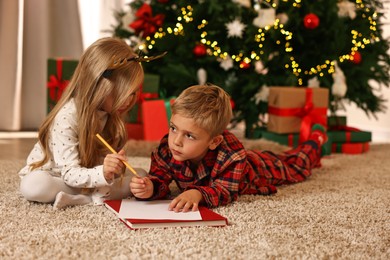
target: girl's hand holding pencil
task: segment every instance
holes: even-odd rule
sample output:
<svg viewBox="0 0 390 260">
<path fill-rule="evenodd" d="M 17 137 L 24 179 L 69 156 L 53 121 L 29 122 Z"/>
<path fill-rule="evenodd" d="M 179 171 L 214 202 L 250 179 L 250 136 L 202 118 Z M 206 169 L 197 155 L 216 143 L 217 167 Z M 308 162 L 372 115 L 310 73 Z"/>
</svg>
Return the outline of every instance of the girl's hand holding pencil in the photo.
<svg viewBox="0 0 390 260">
<path fill-rule="evenodd" d="M 124 160 L 126 160 L 125 153 L 124 149 L 119 151 L 119 152 L 115 154 L 111 153 L 106 155 L 104 159 L 103 165 L 103 169 L 104 177 L 105 177 L 107 181 L 111 181 L 120 176 L 124 173 L 125 167 L 123 163 Z"/>
<path fill-rule="evenodd" d="M 137 176 L 139 176 L 138 175 L 134 169 L 128 164 L 127 159 L 125 155 L 125 151 L 121 150 L 117 153 L 99 134 L 95 134 L 99 139 L 112 153 L 107 155 L 104 160 L 103 167 L 104 177 L 108 180 L 113 180 L 115 177 L 115 175 L 122 175 L 124 171 L 124 166 L 125 166 L 132 172 Z"/>
</svg>

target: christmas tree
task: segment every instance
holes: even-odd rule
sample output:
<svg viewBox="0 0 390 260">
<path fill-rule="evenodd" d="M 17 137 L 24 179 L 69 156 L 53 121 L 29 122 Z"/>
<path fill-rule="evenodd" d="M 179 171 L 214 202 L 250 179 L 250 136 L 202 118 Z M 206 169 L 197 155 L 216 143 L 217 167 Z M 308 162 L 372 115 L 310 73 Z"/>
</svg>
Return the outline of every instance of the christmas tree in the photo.
<svg viewBox="0 0 390 260">
<path fill-rule="evenodd" d="M 267 92 L 269 86 L 283 86 L 322 87 L 329 88 L 330 98 L 329 108 L 332 113 L 336 113 L 344 102 L 353 102 L 369 116 L 385 110 L 383 98 L 374 93 L 374 84 L 388 87 L 390 78 L 389 40 L 383 38 L 381 19 L 384 15 L 383 1 L 371 0 L 319 0 L 315 1 L 293 0 L 266 0 L 262 1 L 240 0 L 219 1 L 215 0 L 158 0 L 144 1 L 136 0 L 130 4 L 129 10 L 116 13 L 117 23 L 114 27 L 114 36 L 126 39 L 137 50 L 147 56 L 157 55 L 167 51 L 167 55 L 162 59 L 144 64 L 145 71 L 161 75 L 161 94 L 166 97 L 178 95 L 184 88 L 194 84 L 209 82 L 223 87 L 231 96 L 234 102 L 235 122 L 244 120 L 248 130 L 263 123 L 262 117 L 267 111 Z"/>
</svg>

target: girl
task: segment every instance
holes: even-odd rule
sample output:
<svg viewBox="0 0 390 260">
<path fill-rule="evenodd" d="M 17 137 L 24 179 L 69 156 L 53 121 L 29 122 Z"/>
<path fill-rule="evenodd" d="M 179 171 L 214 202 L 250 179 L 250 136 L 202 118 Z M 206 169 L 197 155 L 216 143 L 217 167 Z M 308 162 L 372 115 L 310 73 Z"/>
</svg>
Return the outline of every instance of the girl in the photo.
<svg viewBox="0 0 390 260">
<path fill-rule="evenodd" d="M 128 139 L 123 119 L 128 110 L 133 107 L 138 97 L 140 86 L 143 81 L 144 75 L 140 62 L 142 58 L 138 57 L 128 45 L 123 40 L 112 38 L 102 38 L 93 43 L 83 54 L 72 78 L 58 103 L 48 115 L 39 130 L 38 140 L 27 159 L 27 164 L 19 173 L 21 178 L 20 189 L 22 194 L 27 200 L 45 203 L 54 203 L 53 208 L 57 209 L 73 205 L 82 205 L 90 203 L 101 204 L 104 199 L 121 199 L 130 195 L 129 183 L 132 176 L 125 169 L 123 162 L 127 160 L 123 147 Z M 110 154 L 95 136 L 98 132 L 116 151 L 121 150 L 116 154 Z M 137 173 L 143 175 L 142 169 L 136 169 Z M 123 178 L 115 178 L 126 172 Z"/>
</svg>

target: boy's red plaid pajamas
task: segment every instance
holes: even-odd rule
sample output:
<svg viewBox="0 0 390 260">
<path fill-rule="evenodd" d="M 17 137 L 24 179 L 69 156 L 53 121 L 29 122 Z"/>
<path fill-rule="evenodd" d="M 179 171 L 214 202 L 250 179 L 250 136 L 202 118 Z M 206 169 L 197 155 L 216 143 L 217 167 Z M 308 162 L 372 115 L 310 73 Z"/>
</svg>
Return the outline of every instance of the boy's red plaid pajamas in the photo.
<svg viewBox="0 0 390 260">
<path fill-rule="evenodd" d="M 196 168 L 188 161 L 180 162 L 174 159 L 168 147 L 168 135 L 164 136 L 159 146 L 152 154 L 152 160 L 149 175 L 154 184 L 154 193 L 151 199 L 159 199 L 170 195 L 169 184 L 174 180 L 181 192 L 190 189 L 196 189 L 201 192 L 207 206 L 214 207 L 228 204 L 237 199 L 238 195 L 247 194 L 258 194 L 267 195 L 276 193 L 276 186 L 300 182 L 310 176 L 312 168 L 318 165 L 320 158 L 320 146 L 314 141 L 309 140 L 296 148 L 279 155 L 269 151 L 263 151 L 245 150 L 241 142 L 229 131 L 223 132 L 224 140 L 215 150 L 210 150 Z"/>
</svg>

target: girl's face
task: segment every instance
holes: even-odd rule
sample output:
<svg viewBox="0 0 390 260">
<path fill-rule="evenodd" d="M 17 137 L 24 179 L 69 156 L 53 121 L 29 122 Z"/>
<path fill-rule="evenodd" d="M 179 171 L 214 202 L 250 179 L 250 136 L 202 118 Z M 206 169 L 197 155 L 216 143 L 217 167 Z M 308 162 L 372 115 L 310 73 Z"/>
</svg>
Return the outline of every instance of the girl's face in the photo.
<svg viewBox="0 0 390 260">
<path fill-rule="evenodd" d="M 120 114 L 122 114 L 128 111 L 134 104 L 134 99 L 137 97 L 136 92 L 132 92 L 134 93 L 129 94 L 129 96 L 126 100 L 126 102 L 122 104 L 122 106 L 116 111 Z M 102 109 L 108 113 L 112 113 L 112 110 L 114 102 L 114 98 L 112 94 L 108 95 L 103 104 Z"/>
<path fill-rule="evenodd" d="M 210 134 L 203 129 L 198 127 L 195 123 L 193 119 L 182 116 L 178 114 L 173 114 L 170 121 L 170 128 L 169 132 L 168 141 L 169 148 L 175 160 L 180 161 L 184 161 L 189 160 L 195 164 L 199 163 L 206 154 L 209 149 L 215 149 L 222 140 L 223 137 L 221 135 L 214 138 L 211 138 Z"/>
</svg>

